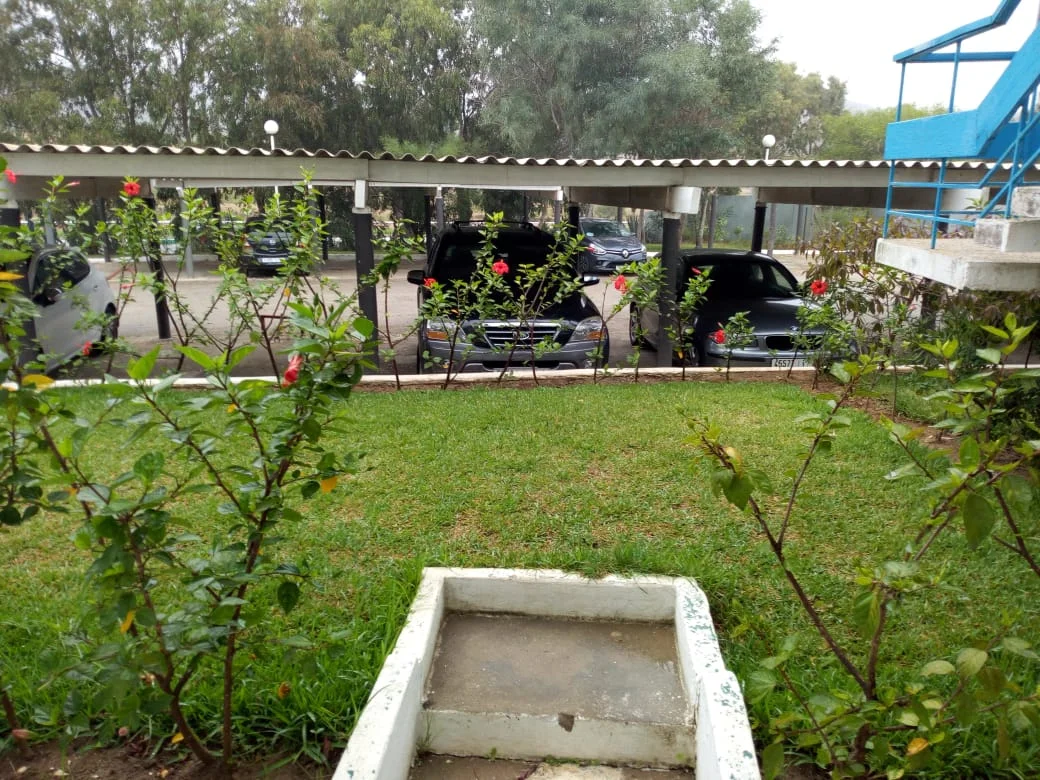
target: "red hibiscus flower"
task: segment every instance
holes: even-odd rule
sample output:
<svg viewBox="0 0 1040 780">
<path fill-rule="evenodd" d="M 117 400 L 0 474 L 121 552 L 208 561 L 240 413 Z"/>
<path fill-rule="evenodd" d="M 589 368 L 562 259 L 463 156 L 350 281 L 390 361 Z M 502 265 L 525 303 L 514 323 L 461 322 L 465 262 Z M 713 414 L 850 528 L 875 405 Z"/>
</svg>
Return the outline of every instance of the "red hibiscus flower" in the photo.
<svg viewBox="0 0 1040 780">
<path fill-rule="evenodd" d="M 424 287 L 428 289 L 432 289 L 436 284 L 436 280 L 433 278 L 427 277 L 429 278 L 424 278 L 423 283 Z"/>
<path fill-rule="evenodd" d="M 508 264 L 501 260 L 497 260 L 492 264 L 491 268 L 493 272 L 499 275 L 503 275 L 509 272 L 509 268 Z"/>
<path fill-rule="evenodd" d="M 710 334 L 710 338 L 717 344 L 723 344 L 726 340 L 726 335 L 724 330 L 720 329 Z"/>
<path fill-rule="evenodd" d="M 691 273 L 694 275 L 701 275 L 702 271 L 698 268 L 694 267 L 691 267 Z"/>
<path fill-rule="evenodd" d="M 17 176 L 12 169 L 5 169 L 4 174 L 8 181 L 13 184 L 17 182 Z"/>
<path fill-rule="evenodd" d="M 828 283 L 824 280 L 814 280 L 810 286 L 811 293 L 815 296 L 819 296 L 825 294 L 828 289 Z"/>
<path fill-rule="evenodd" d="M 139 195 L 141 191 L 140 183 L 133 181 L 128 181 L 123 184 L 122 190 L 124 194 L 130 197 L 135 197 Z"/>
<path fill-rule="evenodd" d="M 299 370 L 303 364 L 304 360 L 302 355 L 296 354 L 291 357 L 287 368 L 283 376 L 282 387 L 288 387 L 295 383 L 299 377 Z"/>
<path fill-rule="evenodd" d="M 93 350 L 93 346 L 92 342 L 88 341 L 83 344 L 81 351 L 83 356 L 89 356 Z"/>
<path fill-rule="evenodd" d="M 626 277 L 622 275 L 618 275 L 614 280 L 613 284 L 614 288 L 622 293 L 626 293 L 629 289 Z"/>
</svg>

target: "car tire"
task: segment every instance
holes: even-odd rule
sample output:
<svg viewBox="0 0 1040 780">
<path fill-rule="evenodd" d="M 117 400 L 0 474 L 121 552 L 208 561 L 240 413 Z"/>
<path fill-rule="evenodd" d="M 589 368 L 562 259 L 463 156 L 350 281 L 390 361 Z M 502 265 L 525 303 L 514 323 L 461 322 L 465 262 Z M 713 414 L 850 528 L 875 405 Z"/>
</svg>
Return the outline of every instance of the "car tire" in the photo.
<svg viewBox="0 0 1040 780">
<path fill-rule="evenodd" d="M 97 342 L 93 344 L 90 352 L 91 356 L 95 356 L 101 353 L 103 346 L 107 343 L 113 342 L 118 338 L 119 326 L 119 321 L 114 307 L 110 305 L 106 308 L 105 315 L 110 318 L 102 328 L 99 336 Z"/>
<path fill-rule="evenodd" d="M 577 270 L 579 275 L 593 274 L 593 263 L 591 258 L 587 254 L 583 253 L 578 257 L 577 264 Z"/>
<path fill-rule="evenodd" d="M 639 330 L 639 315 L 638 310 L 634 305 L 630 305 L 628 330 L 630 343 L 633 346 L 637 346 L 641 348 L 645 348 L 649 347 L 649 343 L 644 336 L 640 335 Z"/>
</svg>

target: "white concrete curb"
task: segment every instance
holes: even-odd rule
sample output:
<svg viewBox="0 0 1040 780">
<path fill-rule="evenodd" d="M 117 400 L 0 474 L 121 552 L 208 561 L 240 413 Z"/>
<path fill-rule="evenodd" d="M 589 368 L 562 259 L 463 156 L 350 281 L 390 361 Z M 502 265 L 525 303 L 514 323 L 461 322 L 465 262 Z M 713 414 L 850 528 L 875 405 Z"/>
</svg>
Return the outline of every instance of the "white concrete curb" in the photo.
<svg viewBox="0 0 1040 780">
<path fill-rule="evenodd" d="M 522 381 L 551 381 L 557 379 L 592 380 L 595 374 L 593 368 L 535 372 L 511 369 L 504 377 L 501 384 Z M 771 374 L 778 375 L 815 373 L 813 367 L 773 368 L 734 367 L 728 372 L 733 376 Z M 87 387 L 116 383 L 127 384 L 132 381 L 124 378 L 55 380 L 50 388 Z M 438 387 L 444 383 L 444 375 L 425 374 L 421 375 L 401 375 L 400 382 L 405 387 Z M 456 375 L 449 384 L 484 384 L 492 386 L 500 383 L 496 372 Z M 679 378 L 683 376 L 684 368 L 651 368 L 638 369 L 638 376 Z M 362 377 L 360 385 L 393 386 L 397 383 L 392 374 L 370 374 Z M 695 379 L 706 376 L 717 376 L 726 372 L 721 367 L 689 367 L 684 370 L 687 378 Z M 185 389 L 214 387 L 210 379 L 200 378 L 180 378 L 173 383 L 173 387 Z M 632 367 L 598 371 L 598 378 L 634 378 L 637 372 Z M 249 377 L 231 377 L 232 384 L 257 381 L 279 384 L 282 378 L 270 375 Z M 919 366 L 901 366 L 896 369 L 900 374 L 917 370 Z M 1009 365 L 1004 368 L 1010 371 L 1025 369 L 1026 365 Z M 151 386 L 158 384 L 162 379 L 147 379 L 144 384 Z M 4 383 L 4 387 L 13 387 L 12 383 Z M 885 373 L 891 373 L 893 369 L 886 369 Z"/>
<path fill-rule="evenodd" d="M 647 750 L 671 760 L 693 749 L 695 762 L 697 780 L 736 779 L 756 780 L 760 777 L 749 725 L 737 680 L 724 666 L 705 595 L 694 581 L 679 578 L 610 576 L 595 580 L 559 571 L 427 568 L 405 627 L 383 668 L 332 780 L 406 780 L 419 743 L 430 748 L 443 741 L 472 750 L 470 755 L 483 755 L 496 746 L 499 755 L 572 755 L 577 743 L 585 752 L 578 758 L 635 763 L 646 759 Z M 573 732 L 562 732 L 555 719 L 538 716 L 441 712 L 431 719 L 423 709 L 424 684 L 430 671 L 441 621 L 447 611 L 658 622 L 675 621 L 680 670 L 696 730 L 689 744 L 653 728 L 586 719 L 575 721 Z"/>
</svg>

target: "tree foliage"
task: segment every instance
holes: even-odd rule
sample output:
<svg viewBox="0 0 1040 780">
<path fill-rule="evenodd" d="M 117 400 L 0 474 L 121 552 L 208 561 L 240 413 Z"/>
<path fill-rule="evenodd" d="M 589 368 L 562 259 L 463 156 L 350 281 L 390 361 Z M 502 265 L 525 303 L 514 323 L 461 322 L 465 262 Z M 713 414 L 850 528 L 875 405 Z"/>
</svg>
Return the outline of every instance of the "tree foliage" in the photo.
<svg viewBox="0 0 1040 780">
<path fill-rule="evenodd" d="M 279 121 L 279 146 L 379 151 L 391 146 L 473 153 L 611 157 L 623 154 L 651 157 L 746 155 L 757 153 L 762 134 L 774 133 L 784 154 L 807 156 L 816 152 L 831 130 L 842 133 L 844 85 L 775 60 L 771 43 L 759 40 L 760 12 L 747 0 L 228 0 L 154 0 L 0 0 L 0 137 L 37 142 L 266 146 L 262 125 L 267 118 Z"/>
</svg>

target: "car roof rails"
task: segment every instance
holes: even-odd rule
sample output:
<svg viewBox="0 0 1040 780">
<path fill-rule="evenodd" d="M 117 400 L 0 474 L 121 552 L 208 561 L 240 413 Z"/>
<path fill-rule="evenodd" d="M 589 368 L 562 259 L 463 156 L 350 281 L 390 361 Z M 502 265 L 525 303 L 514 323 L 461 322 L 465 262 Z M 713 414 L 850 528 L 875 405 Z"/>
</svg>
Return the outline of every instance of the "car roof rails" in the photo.
<svg viewBox="0 0 1040 780">
<path fill-rule="evenodd" d="M 487 223 L 487 218 L 476 220 L 453 220 L 450 224 L 452 228 L 457 230 L 465 226 L 481 225 Z M 539 229 L 526 218 L 522 220 L 502 220 L 499 224 L 508 225 L 514 225 L 536 230 Z"/>
</svg>

